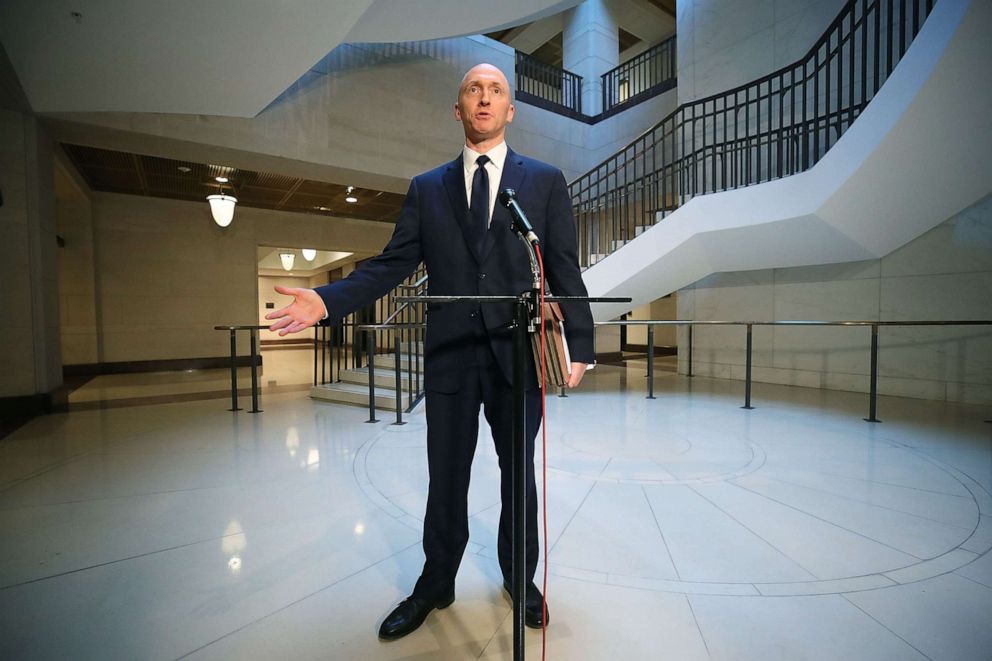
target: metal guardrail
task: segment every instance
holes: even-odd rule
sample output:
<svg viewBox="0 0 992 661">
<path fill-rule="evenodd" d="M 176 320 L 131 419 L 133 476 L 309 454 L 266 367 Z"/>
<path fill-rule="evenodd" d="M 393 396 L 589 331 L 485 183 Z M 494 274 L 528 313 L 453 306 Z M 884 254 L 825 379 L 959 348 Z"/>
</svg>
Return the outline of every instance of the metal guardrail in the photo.
<svg viewBox="0 0 992 661">
<path fill-rule="evenodd" d="M 536 97 L 549 103 L 577 114 L 582 114 L 581 91 L 582 77 L 567 70 L 547 64 L 526 53 L 516 51 L 515 69 L 517 93 Z"/>
<path fill-rule="evenodd" d="M 877 417 L 878 340 L 879 328 L 885 326 L 961 326 L 984 325 L 992 326 L 992 320 L 908 321 L 866 321 L 862 320 L 842 321 L 821 321 L 799 320 L 771 321 L 661 320 L 626 320 L 618 321 L 597 322 L 596 326 L 631 326 L 640 325 L 647 326 L 648 344 L 648 392 L 647 399 L 654 399 L 654 327 L 665 325 L 688 326 L 687 369 L 687 376 L 692 378 L 693 326 L 718 325 L 746 326 L 746 357 L 744 409 L 754 409 L 751 403 L 752 369 L 752 334 L 754 326 L 840 326 L 871 327 L 869 393 L 869 417 L 863 419 L 869 422 L 881 422 Z"/>
<path fill-rule="evenodd" d="M 648 96 L 658 92 L 663 85 L 669 89 L 675 86 L 677 70 L 676 49 L 676 37 L 672 36 L 602 75 L 602 107 L 604 113 L 636 104 Z"/>
<path fill-rule="evenodd" d="M 259 393 L 257 369 L 258 365 L 258 344 L 257 331 L 270 328 L 266 325 L 235 325 L 227 326 L 219 325 L 214 327 L 214 330 L 228 330 L 230 335 L 231 360 L 230 364 L 231 386 L 231 397 L 232 403 L 230 411 L 237 411 L 242 410 L 238 405 L 237 370 L 237 345 L 236 332 L 240 330 L 248 330 L 250 334 L 250 352 L 251 386 L 252 407 L 249 413 L 259 413 L 263 411 L 258 408 Z"/>
<path fill-rule="evenodd" d="M 425 319 L 423 306 L 398 299 L 422 294 L 427 286 L 426 269 L 421 265 L 411 276 L 367 309 L 348 315 L 338 325 L 317 327 L 314 340 L 313 386 L 342 382 L 341 374 L 344 369 L 367 367 L 370 380 L 374 378 L 376 352 L 395 349 L 398 356 L 404 350 L 409 354 L 407 368 L 407 401 L 406 412 L 410 412 L 424 396 L 421 373 L 412 366 L 422 360 Z M 397 406 L 401 409 L 403 396 L 402 380 L 398 375 L 396 379 Z M 370 383 L 370 422 L 375 422 L 374 383 Z"/>
<path fill-rule="evenodd" d="M 681 105 L 675 111 L 624 148 L 573 182 L 569 187 L 577 223 L 580 265 L 586 268 L 636 236 L 639 230 L 655 224 L 694 196 L 757 184 L 808 170 L 819 161 L 853 123 L 887 79 L 908 48 L 934 6 L 934 0 L 850 0 L 803 59 L 742 86 Z"/>
</svg>

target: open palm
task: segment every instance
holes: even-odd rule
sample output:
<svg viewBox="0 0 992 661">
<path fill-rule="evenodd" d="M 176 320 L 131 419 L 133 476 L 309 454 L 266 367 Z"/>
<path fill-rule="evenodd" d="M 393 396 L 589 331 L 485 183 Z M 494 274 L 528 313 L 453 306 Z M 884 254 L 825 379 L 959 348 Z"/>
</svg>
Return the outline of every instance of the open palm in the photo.
<svg viewBox="0 0 992 661">
<path fill-rule="evenodd" d="M 289 305 L 265 315 L 266 320 L 277 320 L 269 326 L 269 330 L 278 332 L 280 336 L 301 331 L 314 325 L 322 319 L 326 313 L 324 303 L 318 294 L 312 289 L 276 286 L 275 291 L 281 294 L 294 297 L 294 301 Z"/>
</svg>

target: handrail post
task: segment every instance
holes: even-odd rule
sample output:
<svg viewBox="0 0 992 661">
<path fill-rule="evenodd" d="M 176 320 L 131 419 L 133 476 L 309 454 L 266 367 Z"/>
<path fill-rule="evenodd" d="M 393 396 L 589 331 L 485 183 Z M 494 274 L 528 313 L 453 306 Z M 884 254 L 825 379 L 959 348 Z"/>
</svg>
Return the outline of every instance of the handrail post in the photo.
<svg viewBox="0 0 992 661">
<path fill-rule="evenodd" d="M 258 356 L 256 329 L 249 329 L 250 335 L 251 384 L 252 404 L 252 409 L 248 412 L 253 413 L 263 412 L 258 407 L 258 394 L 257 360 Z"/>
<path fill-rule="evenodd" d="M 690 323 L 688 331 L 688 370 L 687 377 L 693 377 L 693 331 L 694 325 Z"/>
<path fill-rule="evenodd" d="M 752 324 L 748 323 L 747 326 L 746 349 L 746 372 L 745 395 L 745 403 L 742 408 L 749 410 L 754 409 L 751 405 L 751 390 L 752 368 Z"/>
<path fill-rule="evenodd" d="M 396 333 L 394 341 L 395 349 L 395 375 L 396 397 L 396 422 L 392 424 L 399 426 L 405 424 L 402 419 L 402 396 L 401 367 L 401 342 L 399 333 Z"/>
<path fill-rule="evenodd" d="M 877 408 L 877 376 L 878 354 L 878 323 L 873 323 L 871 327 L 870 372 L 869 403 L 869 417 L 863 420 L 874 423 L 882 422 L 876 418 Z"/>
<path fill-rule="evenodd" d="M 374 331 L 367 331 L 367 346 L 366 353 L 368 374 L 369 392 L 369 410 L 370 418 L 365 422 L 370 423 L 377 423 L 378 421 L 375 416 L 376 412 L 374 372 L 374 360 L 375 356 L 374 335 Z"/>
<path fill-rule="evenodd" d="M 647 369 L 648 389 L 648 394 L 647 399 L 656 399 L 654 395 L 654 324 L 648 324 L 647 333 L 647 357 L 648 365 Z"/>
<path fill-rule="evenodd" d="M 231 362 L 230 364 L 231 378 L 231 407 L 228 411 L 237 411 L 242 410 L 238 405 L 237 381 L 236 346 L 236 329 L 231 327 L 230 332 Z"/>
<path fill-rule="evenodd" d="M 315 388 L 318 384 L 318 362 L 322 359 L 322 355 L 320 342 L 321 328 L 319 325 L 314 328 L 313 359 L 313 385 Z"/>
</svg>

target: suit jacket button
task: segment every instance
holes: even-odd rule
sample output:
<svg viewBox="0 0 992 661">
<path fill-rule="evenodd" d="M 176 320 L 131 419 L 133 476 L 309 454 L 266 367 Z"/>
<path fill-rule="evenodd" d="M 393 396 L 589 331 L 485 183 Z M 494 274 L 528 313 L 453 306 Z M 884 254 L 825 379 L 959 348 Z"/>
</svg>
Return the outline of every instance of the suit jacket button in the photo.
<svg viewBox="0 0 992 661">
<path fill-rule="evenodd" d="M 479 277 L 480 280 L 485 279 L 486 275 L 485 273 L 480 273 L 478 277 Z"/>
</svg>

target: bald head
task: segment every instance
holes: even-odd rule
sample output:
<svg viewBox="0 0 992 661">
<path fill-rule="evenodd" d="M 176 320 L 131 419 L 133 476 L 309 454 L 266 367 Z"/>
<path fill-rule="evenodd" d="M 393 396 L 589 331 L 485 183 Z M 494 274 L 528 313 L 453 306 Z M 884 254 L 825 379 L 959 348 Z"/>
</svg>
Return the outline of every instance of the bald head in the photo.
<svg viewBox="0 0 992 661">
<path fill-rule="evenodd" d="M 503 72 L 497 66 L 487 63 L 481 63 L 474 66 L 465 73 L 459 87 L 459 94 L 471 80 L 478 79 L 479 75 L 486 76 L 494 76 L 498 78 L 503 86 L 508 90 L 510 88 L 508 80 Z"/>
<path fill-rule="evenodd" d="M 465 74 L 460 85 L 458 99 L 454 107 L 455 118 L 462 123 L 467 145 L 482 153 L 504 141 L 505 126 L 512 122 L 515 110 L 510 97 L 510 88 L 507 78 L 499 68 L 487 63 L 481 63 L 473 67 Z"/>
</svg>

